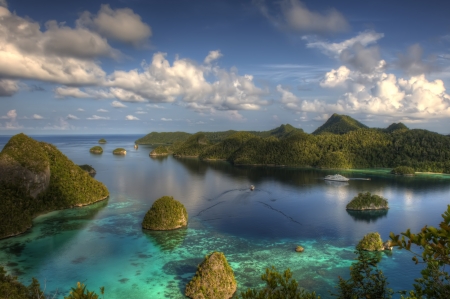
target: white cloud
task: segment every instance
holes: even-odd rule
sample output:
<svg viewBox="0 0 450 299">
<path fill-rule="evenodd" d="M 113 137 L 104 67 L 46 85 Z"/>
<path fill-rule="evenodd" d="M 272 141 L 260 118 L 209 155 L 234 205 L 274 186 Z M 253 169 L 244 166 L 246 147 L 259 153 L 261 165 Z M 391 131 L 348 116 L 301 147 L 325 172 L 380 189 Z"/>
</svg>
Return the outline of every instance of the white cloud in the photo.
<svg viewBox="0 0 450 299">
<path fill-rule="evenodd" d="M 124 118 L 127 120 L 138 120 L 140 119 L 132 115 L 128 115 Z"/>
<path fill-rule="evenodd" d="M 81 91 L 79 88 L 73 87 L 58 87 L 54 89 L 55 96 L 58 98 L 72 97 L 75 98 L 90 98 L 91 96 L 85 92 Z"/>
<path fill-rule="evenodd" d="M 94 115 L 91 117 L 86 118 L 89 120 L 107 120 L 111 118 L 107 117 L 103 117 L 95 115 Z"/>
<path fill-rule="evenodd" d="M 399 54 L 398 60 L 396 63 L 407 75 L 414 76 L 425 74 L 429 73 L 437 68 L 432 61 L 426 61 L 422 60 L 423 50 L 419 44 L 416 44 L 409 47 L 407 51 L 406 55 L 402 54 Z"/>
<path fill-rule="evenodd" d="M 17 114 L 15 109 L 13 110 L 9 110 L 5 116 L 0 116 L 0 119 L 6 119 L 15 120 L 17 118 Z"/>
<path fill-rule="evenodd" d="M 117 108 L 126 108 L 127 106 L 122 103 L 118 101 L 113 101 L 111 104 L 112 107 Z"/>
<path fill-rule="evenodd" d="M 162 121 L 172 121 L 172 119 L 168 118 L 170 119 L 165 118 L 161 118 Z"/>
<path fill-rule="evenodd" d="M 93 15 L 88 12 L 84 12 L 78 21 L 79 26 L 90 28 L 109 38 L 113 39 L 136 46 L 139 46 L 145 44 L 152 33 L 150 28 L 147 24 L 143 23 L 140 16 L 128 8 L 118 9 L 113 9 L 107 4 L 103 4 L 100 9 L 97 15 Z"/>
<path fill-rule="evenodd" d="M 78 108 L 77 111 L 84 112 L 85 110 L 81 108 Z"/>
<path fill-rule="evenodd" d="M 149 112 L 143 111 L 136 111 L 136 114 L 146 114 Z"/>
<path fill-rule="evenodd" d="M 73 120 L 78 120 L 80 119 L 76 116 L 71 114 L 68 114 L 66 118 L 66 119 Z"/>
<path fill-rule="evenodd" d="M 36 114 L 33 114 L 32 119 L 39 120 L 44 119 L 44 117 L 40 115 Z"/>
<path fill-rule="evenodd" d="M 208 55 L 204 60 L 205 65 L 206 64 L 210 64 L 213 61 L 218 59 L 219 58 L 223 56 L 220 52 L 220 50 L 216 50 L 214 51 L 210 51 Z"/>
<path fill-rule="evenodd" d="M 166 109 L 162 106 L 160 106 L 156 104 L 146 104 L 147 107 L 157 109 Z"/>
<path fill-rule="evenodd" d="M 0 79 L 0 97 L 7 96 L 11 96 L 16 93 L 19 89 L 19 87 L 17 83 L 17 81 L 12 80 Z"/>
<path fill-rule="evenodd" d="M 98 109 L 97 112 L 101 112 L 106 113 L 110 111 L 103 109 L 102 109 Z"/>
<path fill-rule="evenodd" d="M 8 129 L 6 130 L 13 129 L 19 129 L 23 127 L 21 126 L 20 126 L 16 120 L 17 116 L 17 113 L 15 109 L 11 110 L 9 110 L 6 115 L 2 116 L 0 116 L 0 119 L 5 119 L 10 120 L 6 122 L 4 127 L 1 128 L 3 129 Z"/>
<path fill-rule="evenodd" d="M 301 2 L 297 0 L 280 0 L 281 16 L 273 16 L 269 11 L 263 0 L 254 0 L 253 2 L 258 6 L 262 14 L 270 20 L 273 24 L 281 29 L 287 28 L 298 32 L 317 33 L 321 34 L 328 33 L 342 32 L 348 30 L 349 24 L 343 15 L 333 8 L 324 14 L 311 11 Z"/>
</svg>

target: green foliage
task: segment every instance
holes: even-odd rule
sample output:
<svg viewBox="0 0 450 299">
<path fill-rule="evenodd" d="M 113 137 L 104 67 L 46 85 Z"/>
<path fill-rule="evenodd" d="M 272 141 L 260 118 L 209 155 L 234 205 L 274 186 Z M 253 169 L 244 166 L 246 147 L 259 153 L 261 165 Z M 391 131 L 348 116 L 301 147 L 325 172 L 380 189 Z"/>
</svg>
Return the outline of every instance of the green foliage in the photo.
<svg viewBox="0 0 450 299">
<path fill-rule="evenodd" d="M 344 134 L 354 130 L 357 130 L 363 128 L 367 128 L 367 126 L 350 117 L 351 116 L 341 115 L 334 113 L 326 122 L 311 134 L 317 135 L 325 133 L 340 134 Z"/>
<path fill-rule="evenodd" d="M 45 152 L 41 147 L 38 141 L 33 140 L 24 134 L 20 133 L 11 137 L 7 144 L 4 147 L 0 154 L 0 159 L 7 159 L 11 158 L 16 161 L 22 166 L 33 172 L 40 172 L 44 170 L 48 167 L 49 163 L 48 159 Z"/>
<path fill-rule="evenodd" d="M 58 209 L 62 209 L 77 206 L 90 204 L 103 199 L 109 195 L 107 188 L 101 183 L 92 178 L 89 174 L 71 161 L 54 146 L 43 142 L 36 142 L 32 139 L 22 134 L 18 134 L 22 142 L 16 147 L 17 151 L 27 151 L 31 144 L 40 156 L 45 155 L 45 158 L 42 163 L 49 165 L 50 171 L 50 181 L 46 190 L 42 192 L 35 198 L 30 197 L 22 187 L 22 182 L 18 182 L 9 184 L 2 184 L 0 190 L 0 238 L 11 236 L 24 232 L 32 226 L 32 218 L 41 213 Z M 4 150 L 0 154 L 2 156 L 11 149 L 5 146 Z M 16 153 L 18 158 L 23 157 L 23 153 Z M 31 162 L 27 163 L 23 165 L 34 164 Z M 15 135 L 11 139 L 17 140 Z M 32 152 L 29 156 L 33 156 Z"/>
<path fill-rule="evenodd" d="M 422 277 L 415 280 L 414 289 L 409 292 L 409 298 L 437 298 L 439 299 L 450 298 L 450 277 L 446 268 L 450 263 L 450 205 L 447 205 L 447 211 L 442 215 L 443 221 L 439 224 L 439 228 L 428 226 L 423 227 L 420 232 L 415 234 L 411 233 L 409 229 L 405 232 L 401 233 L 402 237 L 398 235 L 390 234 L 392 244 L 400 249 L 406 249 L 414 254 L 412 259 L 416 263 L 426 263 L 426 268 L 421 271 Z M 420 246 L 423 250 L 421 254 L 414 252 L 414 246 Z"/>
<path fill-rule="evenodd" d="M 389 126 L 385 130 L 386 132 L 391 133 L 398 130 L 409 130 L 409 128 L 405 125 L 403 123 L 399 122 L 400 123 L 394 123 Z"/>
<path fill-rule="evenodd" d="M 99 154 L 103 153 L 103 148 L 100 146 L 95 146 L 91 148 L 90 147 L 90 152 L 95 154 Z"/>
<path fill-rule="evenodd" d="M 158 146 L 158 147 L 151 151 L 150 154 L 151 155 L 168 155 L 169 153 L 169 151 L 167 147 L 165 146 Z"/>
<path fill-rule="evenodd" d="M 96 172 L 96 170 L 90 165 L 85 164 L 83 165 L 78 165 L 81 169 L 89 173 L 90 174 L 95 174 Z"/>
<path fill-rule="evenodd" d="M 85 285 L 78 282 L 76 288 L 72 286 L 69 296 L 63 298 L 66 299 L 98 299 L 99 297 L 95 292 L 87 290 Z M 103 296 L 104 293 L 104 287 L 100 287 L 100 291 Z"/>
<path fill-rule="evenodd" d="M 251 138 L 255 138 L 256 136 L 250 133 L 246 132 L 236 132 L 228 137 L 222 142 L 218 143 L 207 148 L 201 153 L 200 158 L 203 159 L 226 159 L 229 157 Z"/>
<path fill-rule="evenodd" d="M 152 132 L 134 142 L 137 144 L 172 144 L 175 142 L 179 141 L 183 142 L 187 140 L 192 134 L 187 133 L 183 132 L 162 132 L 160 133 L 156 132 Z"/>
<path fill-rule="evenodd" d="M 355 197 L 347 204 L 346 209 L 351 210 L 362 210 L 383 209 L 388 209 L 388 200 L 378 195 L 373 194 L 373 196 L 370 192 L 366 192 L 364 193 L 360 193 Z"/>
<path fill-rule="evenodd" d="M 107 143 L 107 141 L 103 138 L 102 138 L 97 142 L 101 144 Z"/>
<path fill-rule="evenodd" d="M 191 136 L 181 145 L 174 151 L 174 155 L 178 156 L 193 157 L 198 157 L 202 151 L 211 145 L 210 141 L 209 141 L 204 133 L 200 132 Z"/>
<path fill-rule="evenodd" d="M 377 232 L 373 232 L 365 235 L 360 241 L 357 246 L 356 245 L 357 250 L 376 251 L 384 250 L 383 249 L 383 243 L 380 234 Z"/>
<path fill-rule="evenodd" d="M 322 156 L 322 157 L 318 162 L 317 166 L 321 168 L 334 168 L 334 169 L 338 168 L 342 169 L 343 168 L 352 168 L 351 162 L 349 160 L 343 152 L 339 151 L 334 151 L 336 152 L 329 152 Z"/>
<path fill-rule="evenodd" d="M 30 286 L 25 286 L 17 280 L 17 277 L 13 276 L 7 275 L 3 267 L 0 266 L 0 298 L 11 299 L 46 299 L 42 291 L 41 291 L 39 282 L 33 277 Z"/>
<path fill-rule="evenodd" d="M 403 175 L 414 175 L 415 173 L 414 169 L 412 167 L 404 166 L 400 166 L 393 168 L 391 172 L 392 174 Z"/>
<path fill-rule="evenodd" d="M 261 279 L 267 284 L 264 288 L 259 290 L 255 289 L 248 289 L 247 291 L 240 294 L 240 298 L 245 299 L 283 299 L 287 298 L 292 299 L 313 299 L 317 298 L 320 299 L 320 296 L 316 296 L 315 292 L 310 293 L 299 287 L 298 282 L 292 278 L 292 273 L 289 269 L 285 270 L 283 274 L 278 273 L 275 267 L 272 266 L 269 270 L 269 268 L 266 269 L 266 273 L 261 276 Z"/>
<path fill-rule="evenodd" d="M 197 268 L 196 273 L 190 282 L 186 286 L 185 295 L 191 298 L 218 299 L 226 299 L 231 297 L 236 290 L 237 285 L 233 271 L 226 260 L 225 255 L 221 252 L 212 252 L 211 254 L 207 255 L 202 263 Z"/>
<path fill-rule="evenodd" d="M 388 286 L 387 280 L 382 271 L 377 268 L 380 257 L 373 253 L 365 252 L 359 249 L 355 252 L 357 255 L 357 262 L 350 267 L 350 278 L 346 280 L 339 276 L 339 282 L 336 288 L 339 292 L 331 294 L 338 299 L 355 299 L 366 298 L 383 299 L 392 298 L 393 291 Z"/>
<path fill-rule="evenodd" d="M 145 216 L 142 223 L 142 227 L 145 229 L 158 230 L 169 230 L 179 228 L 187 225 L 188 219 L 188 215 L 186 210 L 183 204 L 169 196 L 163 196 L 154 202 L 152 206 Z"/>
<path fill-rule="evenodd" d="M 118 155 L 122 155 L 126 154 L 126 150 L 123 148 L 117 148 L 113 150 L 113 154 Z"/>
</svg>

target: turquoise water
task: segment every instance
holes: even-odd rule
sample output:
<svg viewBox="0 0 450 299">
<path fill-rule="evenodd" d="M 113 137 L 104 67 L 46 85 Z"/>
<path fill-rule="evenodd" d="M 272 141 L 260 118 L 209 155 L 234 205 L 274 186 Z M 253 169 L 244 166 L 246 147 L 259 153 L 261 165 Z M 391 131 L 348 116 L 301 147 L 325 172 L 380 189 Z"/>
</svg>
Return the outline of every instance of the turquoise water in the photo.
<svg viewBox="0 0 450 299">
<path fill-rule="evenodd" d="M 32 229 L 25 234 L 0 241 L 0 264 L 26 284 L 30 283 L 32 277 L 38 278 L 47 293 L 62 299 L 78 281 L 86 283 L 89 290 L 97 291 L 100 286 L 105 286 L 105 298 L 184 298 L 184 288 L 205 255 L 212 251 L 223 251 L 233 269 L 238 283 L 238 292 L 262 285 L 260 277 L 267 267 L 274 266 L 281 271 L 289 267 L 302 287 L 315 291 L 325 298 L 329 298 L 339 276 L 349 277 L 349 269 L 354 257 L 354 247 L 364 234 L 377 230 L 385 241 L 391 231 L 399 233 L 409 228 L 418 232 L 425 224 L 437 225 L 449 201 L 450 177 L 446 175 L 422 175 L 411 178 L 391 176 L 386 169 L 342 171 L 338 172 L 350 178 L 371 178 L 371 181 L 351 181 L 347 184 L 327 182 L 320 179 L 337 171 L 323 171 L 311 169 L 263 167 L 234 167 L 225 162 L 202 162 L 195 159 L 155 158 L 148 157 L 151 148 L 141 145 L 138 150 L 133 150 L 133 141 L 141 136 L 108 136 L 103 155 L 93 155 L 88 152 L 101 136 L 46 137 L 37 135 L 36 139 L 51 142 L 77 164 L 91 164 L 97 171 L 95 178 L 106 184 L 111 194 L 108 200 L 85 207 L 52 212 L 36 218 Z M 167 232 L 150 232 L 141 230 L 141 222 L 145 213 L 156 199 L 164 195 L 173 196 L 186 206 L 189 216 L 189 226 L 185 229 Z M 411 262 L 411 253 L 396 250 L 391 254 L 383 253 L 380 266 L 394 290 L 409 289 L 422 268 Z M 357 193 L 367 191 L 389 198 L 390 208 L 387 212 L 369 213 L 346 212 L 345 206 Z M 111 155 L 116 146 L 128 149 L 125 157 Z M 305 252 L 297 254 L 294 250 L 296 245 L 303 245 Z M 248 190 L 251 183 L 257 187 L 255 191 Z M 0 137 L 0 147 L 8 140 Z"/>
</svg>

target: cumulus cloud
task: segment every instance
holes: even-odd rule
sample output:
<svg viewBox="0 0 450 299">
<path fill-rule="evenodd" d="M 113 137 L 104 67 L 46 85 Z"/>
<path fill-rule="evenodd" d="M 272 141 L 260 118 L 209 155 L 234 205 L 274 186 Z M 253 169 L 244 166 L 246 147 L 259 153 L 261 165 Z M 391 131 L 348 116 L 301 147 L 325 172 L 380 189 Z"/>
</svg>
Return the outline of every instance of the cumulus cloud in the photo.
<svg viewBox="0 0 450 299">
<path fill-rule="evenodd" d="M 127 106 L 122 103 L 118 101 L 113 101 L 111 104 L 112 107 L 117 108 L 126 108 Z"/>
<path fill-rule="evenodd" d="M 104 109 L 99 109 L 96 111 L 105 113 L 110 112 L 108 110 Z"/>
<path fill-rule="evenodd" d="M 146 114 L 149 112 L 143 111 L 136 111 L 136 114 Z"/>
<path fill-rule="evenodd" d="M 161 118 L 162 121 L 172 121 L 172 119 L 168 118 Z"/>
<path fill-rule="evenodd" d="M 80 119 L 76 116 L 71 114 L 68 114 L 66 118 L 66 119 L 71 120 L 78 120 Z"/>
<path fill-rule="evenodd" d="M 77 111 L 82 112 L 86 111 L 85 110 L 81 108 L 78 108 Z"/>
<path fill-rule="evenodd" d="M 91 117 L 86 118 L 89 120 L 107 120 L 110 118 L 108 117 L 103 117 L 95 115 L 94 115 Z"/>
<path fill-rule="evenodd" d="M 102 5 L 97 15 L 94 15 L 89 12 L 84 12 L 76 23 L 80 26 L 90 28 L 98 32 L 102 35 L 108 38 L 113 39 L 136 46 L 141 46 L 147 42 L 152 33 L 151 28 L 141 20 L 141 17 L 128 8 L 118 9 L 113 9 L 107 4 Z"/>
<path fill-rule="evenodd" d="M 124 118 L 127 120 L 138 120 L 140 119 L 132 115 L 128 115 Z"/>
<path fill-rule="evenodd" d="M 416 44 L 409 47 L 406 54 L 399 54 L 396 62 L 397 66 L 404 71 L 407 75 L 411 76 L 415 76 L 429 73 L 438 69 L 433 63 L 433 61 L 426 61 L 422 60 L 423 50 L 419 44 Z"/>
<path fill-rule="evenodd" d="M 282 29 L 287 28 L 296 31 L 301 32 L 323 34 L 341 32 L 348 30 L 349 26 L 348 22 L 342 14 L 336 10 L 332 9 L 323 14 L 311 11 L 301 2 L 297 0 L 282 0 L 280 3 L 281 15 L 275 16 L 271 13 L 263 0 L 254 0 L 253 2 L 258 6 L 262 14 L 266 17 L 276 26 Z"/>
<path fill-rule="evenodd" d="M 214 50 L 216 51 L 210 51 L 206 58 L 205 57 L 204 62 L 205 64 L 209 64 L 213 61 L 216 60 L 221 57 L 223 56 L 219 50 Z"/>
<path fill-rule="evenodd" d="M 12 80 L 0 79 L 0 97 L 7 96 L 11 96 L 16 93 L 19 89 L 19 87 L 17 83 L 17 81 Z"/>
<path fill-rule="evenodd" d="M 23 127 L 19 125 L 16 120 L 17 118 L 17 113 L 15 109 L 11 110 L 9 110 L 6 115 L 2 116 L 0 116 L 0 119 L 7 119 L 8 121 L 6 122 L 4 127 L 1 128 L 6 129 L 18 129 Z"/>
<path fill-rule="evenodd" d="M 78 88 L 74 87 L 58 87 L 54 89 L 55 96 L 58 98 L 72 97 L 75 98 L 90 98 L 91 96 L 87 93 L 82 91 Z"/>
<path fill-rule="evenodd" d="M 32 119 L 39 120 L 44 119 L 44 117 L 40 115 L 36 114 L 33 114 Z"/>
</svg>

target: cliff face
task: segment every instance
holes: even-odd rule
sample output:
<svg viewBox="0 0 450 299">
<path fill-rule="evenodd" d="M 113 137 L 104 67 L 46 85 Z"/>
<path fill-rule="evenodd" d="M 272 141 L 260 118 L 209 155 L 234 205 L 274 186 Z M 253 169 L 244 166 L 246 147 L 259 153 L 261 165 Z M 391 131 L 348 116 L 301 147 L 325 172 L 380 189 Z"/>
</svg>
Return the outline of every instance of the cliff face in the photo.
<svg viewBox="0 0 450 299">
<path fill-rule="evenodd" d="M 22 233 L 31 227 L 33 217 L 40 213 L 77 206 L 87 205 L 106 198 L 109 194 L 108 190 L 102 183 L 97 181 L 71 161 L 54 146 L 43 142 L 38 142 L 23 134 L 18 134 L 11 138 L 0 153 L 0 239 Z"/>
</svg>

